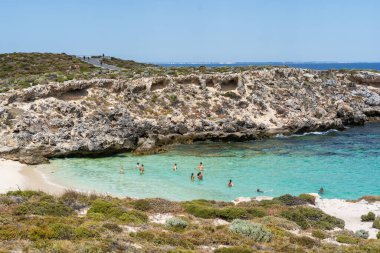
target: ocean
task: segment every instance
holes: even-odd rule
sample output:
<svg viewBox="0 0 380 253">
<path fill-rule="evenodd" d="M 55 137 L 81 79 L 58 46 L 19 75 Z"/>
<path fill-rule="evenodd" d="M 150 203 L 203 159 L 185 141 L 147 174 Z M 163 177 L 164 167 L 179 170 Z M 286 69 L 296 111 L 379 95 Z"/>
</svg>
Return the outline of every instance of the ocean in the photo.
<svg viewBox="0 0 380 253">
<path fill-rule="evenodd" d="M 78 190 L 106 193 L 122 197 L 127 196 L 140 198 L 151 197 L 159 197 L 174 200 L 209 199 L 230 201 L 238 197 L 271 196 L 278 196 L 286 194 L 316 193 L 322 186 L 325 190 L 324 198 L 356 199 L 365 195 L 380 195 L 380 123 L 369 123 L 361 127 L 353 127 L 343 131 L 316 132 L 286 137 L 282 136 L 265 140 L 241 142 L 198 142 L 191 144 L 173 146 L 168 152 L 154 155 L 138 156 L 128 153 L 102 158 L 77 158 L 53 159 L 49 165 L 39 165 L 38 169 L 46 175 L 52 182 Z M 204 181 L 191 181 L 190 176 L 197 173 L 200 161 L 204 164 Z M 141 176 L 136 168 L 137 161 L 145 166 L 145 173 Z M 226 185 L 231 178 L 235 186 L 230 188 Z M 125 174 L 119 174 L 120 167 L 125 168 Z M 177 171 L 171 170 L 174 163 L 178 165 Z M 256 189 L 261 189 L 265 193 L 257 193 Z"/>
</svg>

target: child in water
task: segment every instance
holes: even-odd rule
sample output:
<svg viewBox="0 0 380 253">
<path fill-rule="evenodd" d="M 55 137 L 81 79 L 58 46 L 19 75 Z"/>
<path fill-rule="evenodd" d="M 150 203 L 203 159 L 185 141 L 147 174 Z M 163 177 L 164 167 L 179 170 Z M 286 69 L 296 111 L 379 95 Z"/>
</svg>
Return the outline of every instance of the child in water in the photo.
<svg viewBox="0 0 380 253">
<path fill-rule="evenodd" d="M 140 165 L 137 161 L 136 167 L 139 171 L 140 169 Z"/>
<path fill-rule="evenodd" d="M 120 168 L 119 174 L 120 172 L 120 174 L 124 174 L 124 169 L 121 165 Z"/>
<path fill-rule="evenodd" d="M 173 171 L 176 171 L 177 170 L 177 166 L 176 162 L 173 166 Z"/>
<path fill-rule="evenodd" d="M 202 171 L 203 171 L 203 167 L 204 169 L 203 164 L 201 161 L 199 165 L 199 170 Z"/>
<path fill-rule="evenodd" d="M 144 166 L 143 163 L 140 167 L 140 175 L 144 173 Z"/>
<path fill-rule="evenodd" d="M 197 175 L 198 180 L 203 180 L 203 177 L 202 172 L 199 172 Z"/>
<path fill-rule="evenodd" d="M 195 178 L 194 173 L 192 173 L 191 176 L 191 181 L 194 182 Z"/>
<path fill-rule="evenodd" d="M 232 187 L 233 185 L 232 180 L 230 178 L 228 185 L 228 187 Z"/>
</svg>

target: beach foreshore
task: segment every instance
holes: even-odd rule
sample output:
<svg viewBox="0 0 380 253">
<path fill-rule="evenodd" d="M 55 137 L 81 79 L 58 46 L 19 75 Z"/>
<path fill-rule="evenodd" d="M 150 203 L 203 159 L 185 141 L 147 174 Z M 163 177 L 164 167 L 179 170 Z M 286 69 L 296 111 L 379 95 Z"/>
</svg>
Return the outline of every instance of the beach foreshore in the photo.
<svg viewBox="0 0 380 253">
<path fill-rule="evenodd" d="M 64 193 L 68 188 L 51 182 L 38 170 L 33 166 L 27 166 L 15 161 L 0 159 L 0 171 L 1 175 L 0 180 L 0 193 L 5 193 L 12 190 L 40 190 L 50 194 L 57 195 Z M 315 193 L 310 194 L 316 196 L 316 202 L 315 207 L 321 209 L 323 212 L 341 219 L 345 221 L 345 228 L 354 232 L 362 229 L 369 232 L 369 238 L 376 238 L 378 230 L 372 227 L 372 222 L 361 222 L 361 215 L 371 212 L 375 213 L 377 217 L 380 216 L 380 201 L 373 202 L 369 202 L 365 200 L 354 202 L 341 199 L 325 199 Z M 261 200 L 266 200 L 274 198 L 261 196 L 256 198 L 240 197 L 233 201 L 235 203 L 251 201 L 252 199 Z"/>
<path fill-rule="evenodd" d="M 0 193 L 5 193 L 9 191 L 16 190 L 40 190 L 46 192 L 50 194 L 58 195 L 64 192 L 66 188 L 49 182 L 43 175 L 32 166 L 28 166 L 15 161 L 0 159 L 0 175 L 1 173 L 0 182 Z"/>
</svg>

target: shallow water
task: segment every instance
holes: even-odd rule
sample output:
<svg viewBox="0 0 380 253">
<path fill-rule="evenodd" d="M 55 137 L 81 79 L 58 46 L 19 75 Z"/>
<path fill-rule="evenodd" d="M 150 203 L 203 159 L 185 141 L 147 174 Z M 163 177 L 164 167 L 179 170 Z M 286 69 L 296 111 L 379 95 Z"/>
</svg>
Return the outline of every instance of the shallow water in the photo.
<svg viewBox="0 0 380 253">
<path fill-rule="evenodd" d="M 52 160 L 50 165 L 42 165 L 39 169 L 47 175 L 51 181 L 74 189 L 107 193 L 118 196 L 145 197 L 161 197 L 173 200 L 205 199 L 226 200 L 232 200 L 240 196 L 256 196 L 260 195 L 277 196 L 287 193 L 294 194 L 317 192 L 320 187 L 324 187 L 325 191 L 324 197 L 329 198 L 355 199 L 364 195 L 380 195 L 380 123 L 370 123 L 363 127 L 355 127 L 342 132 L 332 131 L 323 134 L 318 132 L 300 136 L 284 137 L 280 136 L 276 138 L 267 140 L 232 143 L 217 143 L 205 142 L 186 145 L 178 145 L 168 152 L 163 154 L 143 156 L 135 156 L 129 153 L 105 158 L 80 158 L 58 159 Z M 203 181 L 191 182 L 190 177 L 191 173 L 196 174 L 199 162 L 203 162 L 205 168 Z M 136 168 L 136 162 L 144 163 L 145 173 L 141 176 Z M 227 184 L 229 179 L 233 179 L 234 187 L 228 189 Z M 173 163 L 178 163 L 178 170 L 174 172 L 172 168 Z M 120 175 L 119 170 L 122 165 L 125 169 L 125 174 Z M 263 194 L 256 193 L 257 188 L 264 190 Z"/>
</svg>

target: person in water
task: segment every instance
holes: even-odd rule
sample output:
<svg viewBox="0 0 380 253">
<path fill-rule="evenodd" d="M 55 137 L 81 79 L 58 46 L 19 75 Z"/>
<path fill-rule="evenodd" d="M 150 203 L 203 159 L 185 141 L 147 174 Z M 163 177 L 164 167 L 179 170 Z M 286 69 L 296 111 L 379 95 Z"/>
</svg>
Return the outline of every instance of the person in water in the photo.
<svg viewBox="0 0 380 253">
<path fill-rule="evenodd" d="M 121 165 L 120 168 L 119 174 L 120 172 L 120 174 L 124 174 L 124 169 Z"/>
<path fill-rule="evenodd" d="M 324 194 L 324 188 L 322 186 L 319 190 L 320 195 L 321 194 Z"/>
<path fill-rule="evenodd" d="M 173 171 L 176 171 L 177 170 L 177 166 L 176 162 L 173 166 Z"/>
<path fill-rule="evenodd" d="M 145 169 L 144 170 L 144 166 L 143 163 L 140 167 L 140 175 L 143 174 Z"/>
<path fill-rule="evenodd" d="M 228 187 L 233 187 L 233 184 L 231 179 L 230 178 L 228 185 Z"/>
<path fill-rule="evenodd" d="M 140 169 L 140 165 L 137 161 L 136 167 L 139 171 Z"/>
<path fill-rule="evenodd" d="M 198 180 L 203 180 L 203 177 L 202 172 L 198 172 L 197 176 Z"/>
<path fill-rule="evenodd" d="M 257 192 L 259 193 L 263 193 L 265 192 L 259 189 L 257 189 Z"/>
<path fill-rule="evenodd" d="M 194 182 L 195 178 L 194 173 L 192 173 L 191 176 L 191 181 Z"/>
<path fill-rule="evenodd" d="M 199 170 L 202 171 L 203 171 L 203 167 L 204 169 L 203 164 L 201 161 L 199 165 Z"/>
</svg>

